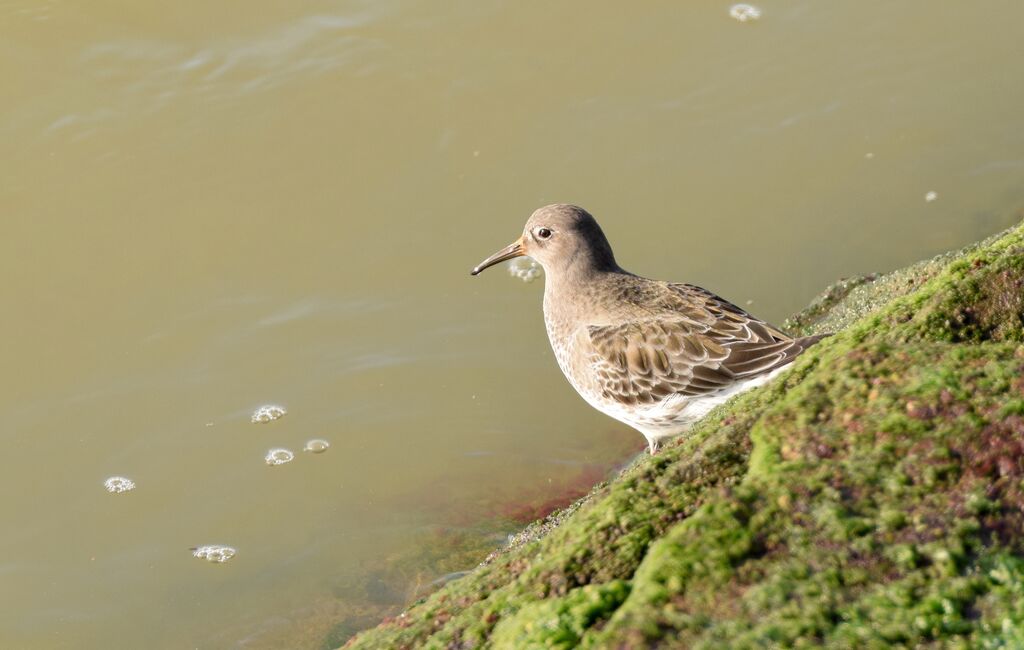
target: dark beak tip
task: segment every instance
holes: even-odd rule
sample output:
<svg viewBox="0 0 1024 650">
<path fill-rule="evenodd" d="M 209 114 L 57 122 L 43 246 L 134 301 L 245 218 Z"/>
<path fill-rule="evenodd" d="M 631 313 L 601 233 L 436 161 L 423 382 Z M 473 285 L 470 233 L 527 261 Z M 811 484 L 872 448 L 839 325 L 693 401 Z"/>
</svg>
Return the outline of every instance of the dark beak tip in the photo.
<svg viewBox="0 0 1024 650">
<path fill-rule="evenodd" d="M 522 249 L 521 241 L 517 241 L 498 251 L 483 261 L 470 271 L 471 276 L 475 276 L 487 269 L 499 263 L 525 254 Z"/>
</svg>

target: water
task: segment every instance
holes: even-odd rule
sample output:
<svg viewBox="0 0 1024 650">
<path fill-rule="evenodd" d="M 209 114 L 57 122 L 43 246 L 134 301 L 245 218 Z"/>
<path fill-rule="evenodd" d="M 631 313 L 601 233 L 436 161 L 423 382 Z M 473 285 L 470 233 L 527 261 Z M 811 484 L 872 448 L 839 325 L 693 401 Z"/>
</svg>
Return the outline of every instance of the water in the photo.
<svg viewBox="0 0 1024 650">
<path fill-rule="evenodd" d="M 1024 201 L 1023 3 L 758 2 L 759 19 L 739 23 L 726 3 L 662 3 L 639 13 L 581 2 L 529 6 L 510 2 L 252 2 L 244 8 L 191 1 L 151 4 L 14 0 L 0 3 L 0 142 L 2 353 L 0 442 L 8 460 L 0 477 L 5 534 L 0 537 L 0 647 L 37 648 L 317 648 L 331 644 L 473 565 L 519 524 L 578 493 L 645 446 L 641 436 L 589 409 L 562 380 L 546 343 L 540 313 L 541 282 L 525 283 L 498 269 L 470 279 L 469 268 L 516 237 L 532 209 L 553 201 L 579 202 L 599 217 L 623 266 L 641 274 L 699 283 L 777 322 L 837 277 L 899 266 L 1009 226 Z M 326 455 L 300 454 L 284 468 L 265 465 L 267 449 L 301 449 L 312 437 L 330 442 Z M 238 553 L 225 564 L 198 561 L 191 548 L 227 544 Z M 271 403 L 288 409 L 281 420 L 252 424 L 252 412 Z M 112 476 L 130 477 L 137 489 L 112 496 L 102 482 Z"/>
</svg>

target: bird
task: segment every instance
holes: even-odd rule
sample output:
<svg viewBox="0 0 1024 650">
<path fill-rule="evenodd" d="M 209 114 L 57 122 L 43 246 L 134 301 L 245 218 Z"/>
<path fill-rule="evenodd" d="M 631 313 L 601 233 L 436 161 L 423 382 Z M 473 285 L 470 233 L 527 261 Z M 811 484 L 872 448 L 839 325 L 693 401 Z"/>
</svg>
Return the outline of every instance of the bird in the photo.
<svg viewBox="0 0 1024 650">
<path fill-rule="evenodd" d="M 594 217 L 580 206 L 554 203 L 533 211 L 518 239 L 482 261 L 470 271 L 474 277 L 493 265 L 521 256 L 529 256 L 544 269 L 543 314 L 549 341 L 561 371 L 584 400 L 597 410 L 639 431 L 647 440 L 649 454 L 654 455 L 665 440 L 682 434 L 712 409 L 738 393 L 764 383 L 826 335 L 793 337 L 704 288 L 691 284 L 653 280 L 628 272 L 618 265 L 609 242 Z"/>
</svg>

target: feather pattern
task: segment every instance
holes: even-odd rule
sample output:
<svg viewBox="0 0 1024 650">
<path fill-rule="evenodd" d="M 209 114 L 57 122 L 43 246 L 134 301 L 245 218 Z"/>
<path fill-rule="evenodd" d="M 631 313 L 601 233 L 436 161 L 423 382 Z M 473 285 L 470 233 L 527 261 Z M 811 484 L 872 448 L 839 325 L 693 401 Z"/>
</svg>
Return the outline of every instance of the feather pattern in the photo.
<svg viewBox="0 0 1024 650">
<path fill-rule="evenodd" d="M 762 383 L 822 337 L 794 338 L 709 291 L 695 285 L 656 281 L 623 272 L 602 274 L 588 290 L 568 294 L 555 282 L 544 303 L 549 337 L 564 374 L 583 397 L 597 409 L 642 431 L 654 447 L 659 439 L 679 434 L 713 407 L 739 391 Z M 593 309 L 595 295 L 614 296 L 598 309 Z"/>
<path fill-rule="evenodd" d="M 561 370 L 580 395 L 595 408 L 635 428 L 646 436 L 653 454 L 660 439 L 681 433 L 694 421 L 736 393 L 766 381 L 821 337 L 795 338 L 697 285 L 648 280 L 620 268 L 599 225 L 585 209 L 567 204 L 555 204 L 535 210 L 518 241 L 492 255 L 471 271 L 474 275 L 503 259 L 525 254 L 539 262 L 545 270 L 544 314 L 548 336 Z"/>
</svg>

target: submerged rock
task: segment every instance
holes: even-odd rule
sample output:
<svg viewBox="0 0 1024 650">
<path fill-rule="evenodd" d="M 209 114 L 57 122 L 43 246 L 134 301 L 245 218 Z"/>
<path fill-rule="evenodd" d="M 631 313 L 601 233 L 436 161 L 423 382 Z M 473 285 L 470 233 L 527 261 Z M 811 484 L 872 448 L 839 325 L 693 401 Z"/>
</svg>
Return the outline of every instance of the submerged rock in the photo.
<svg viewBox="0 0 1024 650">
<path fill-rule="evenodd" d="M 265 456 L 265 461 L 268 465 L 273 466 L 283 465 L 292 461 L 295 457 L 293 452 L 287 449 L 281 448 L 269 449 Z"/>
<path fill-rule="evenodd" d="M 235 548 L 224 545 L 202 545 L 191 549 L 193 557 L 205 560 L 212 563 L 224 563 L 229 561 L 236 555 L 237 551 Z"/>
<path fill-rule="evenodd" d="M 758 7 L 748 4 L 742 3 L 731 6 L 729 12 L 732 18 L 740 22 L 755 21 L 761 19 L 762 11 Z"/>
<path fill-rule="evenodd" d="M 970 248 L 890 274 L 855 279 L 833 289 L 788 323 L 795 333 L 839 332 L 806 352 L 779 379 L 717 408 L 684 438 L 633 465 L 564 512 L 524 531 L 514 544 L 471 573 L 449 583 L 401 615 L 353 638 L 346 647 L 707 647 L 1024 647 L 1024 224 Z"/>
<path fill-rule="evenodd" d="M 325 452 L 330 447 L 330 443 L 328 441 L 321 439 L 311 439 L 305 443 L 303 451 L 317 454 Z"/>
<path fill-rule="evenodd" d="M 261 423 L 265 423 L 277 420 L 287 414 L 287 410 L 281 405 L 263 405 L 256 409 L 251 416 L 251 422 L 255 424 Z"/>
<path fill-rule="evenodd" d="M 107 478 L 104 482 L 104 486 L 109 493 L 122 493 L 134 490 L 136 486 L 133 480 L 122 476 L 114 476 Z"/>
</svg>

